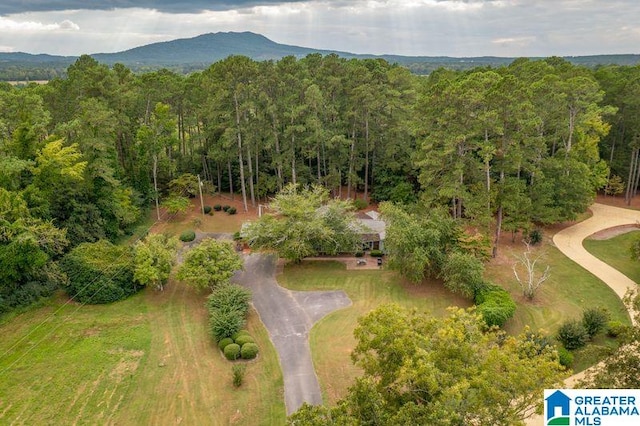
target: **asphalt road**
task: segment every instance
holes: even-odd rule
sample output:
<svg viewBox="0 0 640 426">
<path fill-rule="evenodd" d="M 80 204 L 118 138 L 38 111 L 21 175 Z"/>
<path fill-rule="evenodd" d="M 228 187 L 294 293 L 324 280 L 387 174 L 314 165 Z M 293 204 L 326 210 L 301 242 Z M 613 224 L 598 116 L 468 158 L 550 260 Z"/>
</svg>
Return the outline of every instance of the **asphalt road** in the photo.
<svg viewBox="0 0 640 426">
<path fill-rule="evenodd" d="M 244 255 L 244 271 L 239 271 L 232 280 L 252 290 L 252 302 L 267 330 L 278 354 L 283 375 L 285 404 L 288 415 L 294 412 L 305 402 L 314 405 L 322 404 L 322 395 L 312 361 L 308 337 L 313 324 L 332 311 L 351 305 L 351 301 L 343 291 L 321 292 L 303 292 L 291 291 L 279 286 L 275 278 L 276 257 L 271 255 L 257 254 Z"/>
</svg>

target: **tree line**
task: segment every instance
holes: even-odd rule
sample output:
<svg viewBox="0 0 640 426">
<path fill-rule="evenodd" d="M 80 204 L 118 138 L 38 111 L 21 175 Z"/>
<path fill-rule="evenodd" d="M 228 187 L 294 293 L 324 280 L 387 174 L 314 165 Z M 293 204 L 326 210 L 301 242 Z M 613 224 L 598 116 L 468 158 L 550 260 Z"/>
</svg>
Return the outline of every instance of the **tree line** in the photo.
<svg viewBox="0 0 640 426">
<path fill-rule="evenodd" d="M 468 220 L 493 236 L 495 252 L 501 232 L 527 230 L 534 225 L 573 219 L 588 206 L 598 188 L 618 189 L 624 180 L 629 200 L 636 193 L 639 179 L 638 114 L 640 67 L 604 67 L 593 71 L 554 57 L 536 61 L 520 59 L 505 67 L 455 71 L 440 69 L 425 77 L 379 59 L 359 60 L 313 54 L 301 59 L 286 57 L 277 61 L 259 62 L 235 55 L 185 77 L 166 69 L 137 75 L 120 63 L 110 67 L 84 55 L 67 69 L 66 78 L 55 78 L 47 84 L 22 87 L 0 84 L 0 296 L 6 305 L 15 305 L 39 288 L 53 288 L 65 279 L 56 266 L 63 253 L 83 242 L 115 240 L 131 231 L 151 202 L 168 194 L 170 181 L 185 173 L 198 174 L 220 191 L 237 194 L 246 209 L 291 184 L 324 186 L 336 197 L 407 203 L 421 199 L 429 205 L 446 206 L 453 218 Z"/>
</svg>

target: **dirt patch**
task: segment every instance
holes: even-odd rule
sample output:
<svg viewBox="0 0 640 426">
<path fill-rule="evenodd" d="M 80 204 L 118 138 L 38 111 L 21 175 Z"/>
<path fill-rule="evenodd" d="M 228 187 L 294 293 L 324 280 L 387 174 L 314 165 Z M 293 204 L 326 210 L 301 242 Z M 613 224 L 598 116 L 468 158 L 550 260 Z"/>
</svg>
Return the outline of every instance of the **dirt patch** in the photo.
<svg viewBox="0 0 640 426">
<path fill-rule="evenodd" d="M 622 225 L 602 230 L 595 233 L 589 236 L 588 239 L 595 240 L 605 240 L 627 233 L 635 231 L 640 230 L 640 223 L 635 223 L 637 224 Z"/>
</svg>

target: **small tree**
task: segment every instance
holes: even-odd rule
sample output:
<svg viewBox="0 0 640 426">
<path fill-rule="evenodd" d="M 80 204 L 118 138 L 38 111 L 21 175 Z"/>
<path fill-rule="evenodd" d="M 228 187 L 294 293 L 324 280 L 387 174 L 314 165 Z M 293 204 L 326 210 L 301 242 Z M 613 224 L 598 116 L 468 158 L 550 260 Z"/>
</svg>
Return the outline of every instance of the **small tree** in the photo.
<svg viewBox="0 0 640 426">
<path fill-rule="evenodd" d="M 213 289 L 217 286 L 228 282 L 236 271 L 242 269 L 242 260 L 234 250 L 231 242 L 222 242 L 212 239 L 205 239 L 197 246 L 186 253 L 183 264 L 179 267 L 177 275 L 178 279 L 186 281 L 190 285 L 198 289 L 208 288 Z"/>
<path fill-rule="evenodd" d="M 526 250 L 521 256 L 515 256 L 518 261 L 513 266 L 513 270 L 515 277 L 521 287 L 524 296 L 531 300 L 535 297 L 535 293 L 550 276 L 550 266 L 547 266 L 542 274 L 540 275 L 536 273 L 536 265 L 541 256 L 539 255 L 532 259 L 532 257 L 530 244 L 525 242 Z M 518 272 L 518 267 L 524 268 L 525 273 L 522 279 Z"/>
<path fill-rule="evenodd" d="M 601 308 L 589 308 L 584 311 L 582 321 L 584 327 L 590 339 L 599 333 L 605 330 L 610 317 L 609 313 L 605 309 Z"/>
<path fill-rule="evenodd" d="M 178 243 L 177 238 L 168 238 L 164 235 L 158 234 L 148 236 L 145 240 L 137 242 L 134 246 L 134 280 L 144 286 L 151 285 L 162 291 L 164 286 L 168 279 L 173 266 Z"/>
<path fill-rule="evenodd" d="M 166 209 L 169 214 L 174 215 L 180 213 L 185 213 L 188 209 L 190 207 L 191 203 L 187 197 L 172 195 L 164 200 L 161 205 Z"/>
</svg>

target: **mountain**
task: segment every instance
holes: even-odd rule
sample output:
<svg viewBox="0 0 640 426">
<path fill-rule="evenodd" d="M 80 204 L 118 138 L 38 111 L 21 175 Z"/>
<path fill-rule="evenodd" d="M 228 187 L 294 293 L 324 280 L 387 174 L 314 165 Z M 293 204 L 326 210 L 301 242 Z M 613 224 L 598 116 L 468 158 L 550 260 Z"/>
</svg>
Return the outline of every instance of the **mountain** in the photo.
<svg viewBox="0 0 640 426">
<path fill-rule="evenodd" d="M 91 55 L 97 60 L 108 64 L 121 63 L 128 65 L 183 65 L 202 64 L 206 66 L 232 55 L 244 55 L 256 60 L 276 60 L 289 55 L 300 57 L 313 53 L 327 54 L 332 52 L 308 48 L 279 44 L 261 35 L 250 32 L 233 32 L 221 33 L 211 33 L 189 38 L 151 44 L 116 53 L 103 53 Z M 346 56 L 351 55 L 345 52 L 334 52 Z"/>
<path fill-rule="evenodd" d="M 291 55 L 300 58 L 313 53 L 334 54 L 347 58 L 381 58 L 407 67 L 417 74 L 427 74 L 438 68 L 467 69 L 480 66 L 502 66 L 511 63 L 515 58 L 491 57 L 472 57 L 466 58 L 388 55 L 363 55 L 346 52 L 314 49 L 277 43 L 261 35 L 250 32 L 221 32 L 206 34 L 194 37 L 150 44 L 115 53 L 98 53 L 90 55 L 100 62 L 110 65 L 121 63 L 136 72 L 143 72 L 163 68 L 185 73 L 204 69 L 213 63 L 232 55 L 244 55 L 256 60 L 275 60 Z M 47 80 L 64 75 L 68 66 L 78 58 L 47 55 L 33 55 L 25 53 L 0 53 L 0 80 Z M 598 55 L 592 56 L 565 57 L 571 62 L 590 67 L 607 64 L 632 65 L 640 63 L 640 55 Z"/>
</svg>

